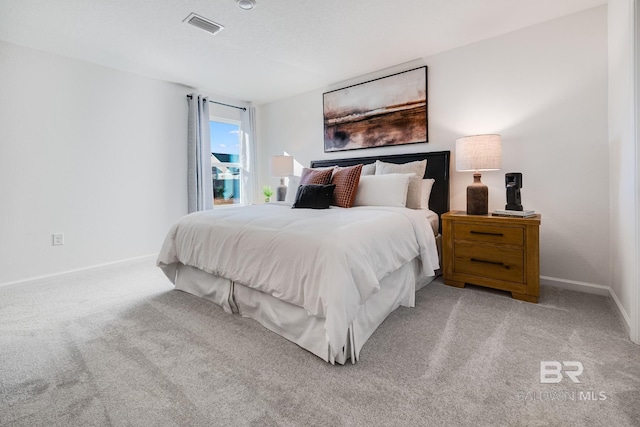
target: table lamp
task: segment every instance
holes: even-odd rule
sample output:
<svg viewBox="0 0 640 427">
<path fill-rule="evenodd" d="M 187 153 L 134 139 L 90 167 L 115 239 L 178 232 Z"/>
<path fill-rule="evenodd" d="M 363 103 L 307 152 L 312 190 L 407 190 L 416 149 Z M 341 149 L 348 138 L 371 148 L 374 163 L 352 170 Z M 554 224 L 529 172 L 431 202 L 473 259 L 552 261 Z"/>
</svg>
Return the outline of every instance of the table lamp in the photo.
<svg viewBox="0 0 640 427">
<path fill-rule="evenodd" d="M 279 156 L 272 156 L 271 161 L 271 176 L 280 178 L 280 186 L 278 186 L 276 194 L 276 201 L 284 201 L 286 196 L 287 188 L 284 182 L 285 177 L 292 175 L 294 171 L 293 168 L 293 156 L 277 155 Z"/>
<path fill-rule="evenodd" d="M 484 215 L 488 213 L 488 187 L 481 182 L 481 171 L 499 170 L 501 167 L 501 135 L 493 134 L 487 134 L 483 135 L 476 135 L 463 137 L 456 140 L 456 171 L 474 171 L 474 182 L 467 187 L 467 214 L 472 215 Z"/>
</svg>

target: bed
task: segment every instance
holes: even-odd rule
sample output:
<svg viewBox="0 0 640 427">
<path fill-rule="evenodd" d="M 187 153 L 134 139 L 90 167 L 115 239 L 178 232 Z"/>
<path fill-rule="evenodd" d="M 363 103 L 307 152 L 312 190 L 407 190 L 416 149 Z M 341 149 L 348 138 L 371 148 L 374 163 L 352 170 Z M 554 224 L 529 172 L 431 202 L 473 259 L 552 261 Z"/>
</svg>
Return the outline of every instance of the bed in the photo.
<svg viewBox="0 0 640 427">
<path fill-rule="evenodd" d="M 449 151 L 401 155 L 312 161 L 311 168 L 346 167 L 379 161 L 400 164 L 427 159 L 425 177 L 434 179 L 428 210 L 382 206 L 360 206 L 348 209 L 333 207 L 329 209 L 292 209 L 289 205 L 276 203 L 192 213 L 182 218 L 169 231 L 156 263 L 178 289 L 214 302 L 227 312 L 254 319 L 270 330 L 295 343 L 329 363 L 356 362 L 364 344 L 389 314 L 400 306 L 414 307 L 416 291 L 431 281 L 439 272 L 439 216 L 449 209 Z"/>
</svg>

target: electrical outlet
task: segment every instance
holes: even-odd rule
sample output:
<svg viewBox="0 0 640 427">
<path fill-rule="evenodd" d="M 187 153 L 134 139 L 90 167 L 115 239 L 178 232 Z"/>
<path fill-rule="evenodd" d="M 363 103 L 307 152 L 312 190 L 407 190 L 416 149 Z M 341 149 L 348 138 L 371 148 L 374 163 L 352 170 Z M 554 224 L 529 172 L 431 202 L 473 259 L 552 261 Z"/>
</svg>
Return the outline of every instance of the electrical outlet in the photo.
<svg viewBox="0 0 640 427">
<path fill-rule="evenodd" d="M 52 235 L 52 244 L 53 246 L 64 245 L 64 234 L 62 233 L 57 233 Z"/>
</svg>

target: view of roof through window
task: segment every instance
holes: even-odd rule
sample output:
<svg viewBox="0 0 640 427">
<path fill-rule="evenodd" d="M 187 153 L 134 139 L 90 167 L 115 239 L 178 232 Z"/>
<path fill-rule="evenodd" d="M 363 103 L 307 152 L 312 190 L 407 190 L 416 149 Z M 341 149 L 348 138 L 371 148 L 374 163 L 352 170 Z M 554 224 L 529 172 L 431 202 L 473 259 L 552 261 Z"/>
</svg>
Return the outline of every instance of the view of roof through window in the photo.
<svg viewBox="0 0 640 427">
<path fill-rule="evenodd" d="M 219 205 L 239 204 L 241 188 L 240 181 L 241 164 L 240 163 L 240 128 L 239 123 L 226 122 L 211 120 L 210 125 L 211 156 L 213 187 L 214 206 Z"/>
</svg>

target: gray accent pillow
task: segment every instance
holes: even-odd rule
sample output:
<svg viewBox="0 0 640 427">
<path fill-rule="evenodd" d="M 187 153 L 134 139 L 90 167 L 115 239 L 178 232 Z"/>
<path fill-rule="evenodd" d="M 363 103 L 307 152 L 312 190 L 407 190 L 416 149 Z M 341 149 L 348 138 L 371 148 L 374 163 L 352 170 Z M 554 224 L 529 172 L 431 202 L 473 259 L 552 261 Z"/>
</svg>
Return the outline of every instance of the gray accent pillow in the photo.
<svg viewBox="0 0 640 427">
<path fill-rule="evenodd" d="M 421 209 L 422 189 L 422 182 L 427 166 L 427 159 L 424 160 L 411 162 L 402 164 L 388 163 L 377 160 L 375 164 L 375 174 L 380 175 L 394 173 L 407 174 L 412 172 L 416 175 L 410 179 L 407 194 L 407 198 L 406 207 L 413 209 Z"/>
<path fill-rule="evenodd" d="M 371 164 L 367 164 L 363 165 L 361 173 L 361 176 L 375 175 L 375 168 L 376 164 L 374 163 L 369 163 Z"/>
</svg>

